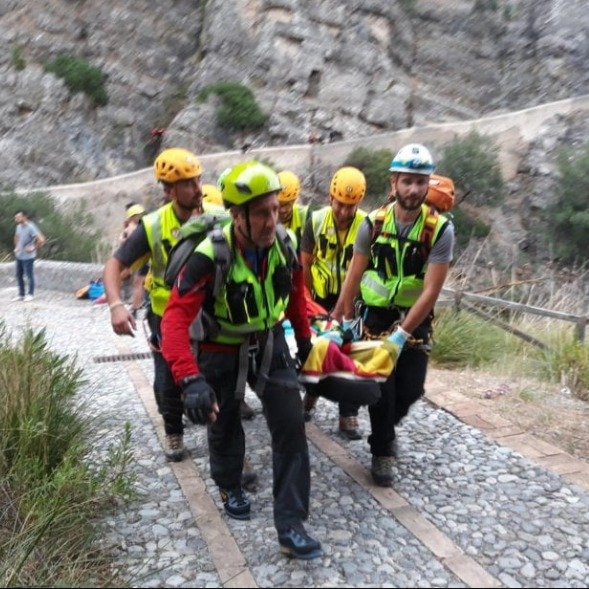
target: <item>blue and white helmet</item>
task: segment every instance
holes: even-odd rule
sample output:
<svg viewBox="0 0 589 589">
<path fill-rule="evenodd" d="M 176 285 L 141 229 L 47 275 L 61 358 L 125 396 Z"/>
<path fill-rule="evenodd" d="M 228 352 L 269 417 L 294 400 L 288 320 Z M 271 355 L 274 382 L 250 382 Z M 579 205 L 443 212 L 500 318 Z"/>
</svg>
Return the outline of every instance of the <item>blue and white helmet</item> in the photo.
<svg viewBox="0 0 589 589">
<path fill-rule="evenodd" d="M 435 166 L 431 154 L 427 148 L 420 144 L 409 144 L 401 148 L 390 164 L 389 171 L 393 173 L 407 173 L 425 175 L 430 175 L 435 171 Z"/>
</svg>

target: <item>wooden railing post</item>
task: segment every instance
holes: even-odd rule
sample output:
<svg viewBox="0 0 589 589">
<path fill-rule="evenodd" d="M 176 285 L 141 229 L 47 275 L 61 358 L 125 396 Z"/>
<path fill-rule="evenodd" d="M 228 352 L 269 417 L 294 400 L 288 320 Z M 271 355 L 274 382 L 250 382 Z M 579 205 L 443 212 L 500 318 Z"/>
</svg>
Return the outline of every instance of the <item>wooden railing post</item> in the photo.
<svg viewBox="0 0 589 589">
<path fill-rule="evenodd" d="M 584 342 L 585 338 L 587 320 L 587 316 L 582 316 L 578 318 L 576 326 L 576 337 L 579 342 Z"/>
</svg>

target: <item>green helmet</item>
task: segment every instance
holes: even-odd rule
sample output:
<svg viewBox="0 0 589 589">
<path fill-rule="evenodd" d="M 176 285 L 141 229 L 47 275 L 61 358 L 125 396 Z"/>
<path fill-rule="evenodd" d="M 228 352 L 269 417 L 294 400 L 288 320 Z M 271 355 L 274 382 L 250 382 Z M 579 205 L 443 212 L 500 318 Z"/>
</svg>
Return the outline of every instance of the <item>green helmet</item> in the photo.
<svg viewBox="0 0 589 589">
<path fill-rule="evenodd" d="M 235 166 L 228 172 L 219 178 L 219 186 L 222 192 L 223 200 L 227 208 L 233 205 L 242 205 L 261 197 L 274 192 L 279 192 L 282 188 L 278 175 L 269 167 L 261 163 L 254 161 L 250 161 Z"/>
</svg>

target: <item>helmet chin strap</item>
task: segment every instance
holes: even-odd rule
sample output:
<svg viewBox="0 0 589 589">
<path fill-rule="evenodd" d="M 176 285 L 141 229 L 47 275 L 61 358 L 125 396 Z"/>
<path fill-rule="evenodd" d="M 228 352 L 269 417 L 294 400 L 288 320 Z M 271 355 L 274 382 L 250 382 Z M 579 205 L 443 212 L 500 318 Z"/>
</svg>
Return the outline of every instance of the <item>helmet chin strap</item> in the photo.
<svg viewBox="0 0 589 589">
<path fill-rule="evenodd" d="M 251 234 L 251 226 L 249 212 L 249 207 L 247 202 L 243 207 L 243 214 L 245 219 L 246 225 L 247 233 L 243 231 L 241 226 L 239 227 L 239 231 L 241 235 L 246 241 L 250 245 L 254 247 L 257 251 L 257 246 L 252 239 Z"/>
</svg>

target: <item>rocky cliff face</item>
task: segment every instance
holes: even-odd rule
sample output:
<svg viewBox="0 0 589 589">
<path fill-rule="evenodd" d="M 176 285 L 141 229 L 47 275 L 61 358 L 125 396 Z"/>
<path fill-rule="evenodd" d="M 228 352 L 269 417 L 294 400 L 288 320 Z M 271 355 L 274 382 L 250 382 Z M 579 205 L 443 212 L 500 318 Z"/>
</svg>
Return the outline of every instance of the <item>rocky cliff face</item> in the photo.
<svg viewBox="0 0 589 589">
<path fill-rule="evenodd" d="M 181 144 L 202 153 L 245 144 L 268 145 L 305 143 L 312 131 L 325 137 L 333 130 L 348 139 L 424 123 L 469 119 L 496 111 L 511 110 L 588 92 L 589 17 L 585 0 L 397 0 L 339 0 L 175 0 L 167 2 L 108 0 L 45 0 L 40 6 L 27 0 L 4 0 L 0 8 L 0 39 L 5 50 L 0 56 L 0 147 L 4 164 L 0 177 L 2 185 L 32 187 L 102 178 L 143 167 L 150 161 L 149 130 L 167 126 L 166 144 Z M 269 119 L 265 129 L 254 135 L 233 134 L 216 126 L 214 98 L 205 104 L 195 101 L 201 87 L 220 79 L 240 81 L 250 88 Z M 71 94 L 60 79 L 44 72 L 43 65 L 63 53 L 83 57 L 107 73 L 108 106 L 95 108 L 83 94 Z M 16 54 L 24 58 L 24 70 L 15 68 Z"/>
</svg>

